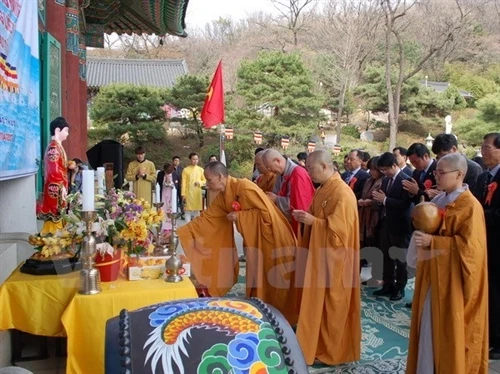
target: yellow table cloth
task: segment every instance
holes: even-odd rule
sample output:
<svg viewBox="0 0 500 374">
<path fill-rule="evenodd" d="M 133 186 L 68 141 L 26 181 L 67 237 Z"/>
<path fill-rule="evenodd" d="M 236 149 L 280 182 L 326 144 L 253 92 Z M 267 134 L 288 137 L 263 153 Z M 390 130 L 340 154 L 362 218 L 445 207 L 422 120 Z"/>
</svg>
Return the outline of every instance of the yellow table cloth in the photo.
<svg viewBox="0 0 500 374">
<path fill-rule="evenodd" d="M 157 280 L 128 281 L 121 279 L 115 282 L 102 283 L 103 292 L 96 295 L 84 295 L 76 294 L 62 316 L 62 321 L 68 338 L 67 345 L 67 351 L 68 355 L 66 369 L 66 374 L 97 374 L 104 373 L 105 343 L 105 329 L 107 320 L 118 315 L 123 308 L 130 311 L 147 306 L 172 300 L 198 297 L 196 290 L 190 279 L 184 276 L 184 281 L 177 283 L 168 283 L 161 279 Z"/>
<path fill-rule="evenodd" d="M 61 275 L 50 275 L 38 276 L 21 273 L 18 267 L 0 287 L 0 330 L 15 329 L 35 335 L 50 336 L 54 337 L 65 336 L 64 328 L 61 322 L 62 315 L 79 288 L 79 271 Z"/>
</svg>

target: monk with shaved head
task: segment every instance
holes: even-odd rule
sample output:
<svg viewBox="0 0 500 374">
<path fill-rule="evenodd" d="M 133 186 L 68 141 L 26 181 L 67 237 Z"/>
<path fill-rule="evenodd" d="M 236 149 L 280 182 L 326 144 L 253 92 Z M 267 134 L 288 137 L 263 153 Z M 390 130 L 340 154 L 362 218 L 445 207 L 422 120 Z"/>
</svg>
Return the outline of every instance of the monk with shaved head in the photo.
<svg viewBox="0 0 500 374">
<path fill-rule="evenodd" d="M 237 179 L 230 176 L 225 166 L 220 162 L 211 162 L 205 168 L 206 187 L 210 190 L 218 193 L 211 205 L 192 221 L 178 229 L 178 235 L 187 257 L 191 262 L 194 274 L 199 281 L 207 286 L 212 296 L 224 296 L 236 283 L 238 275 L 238 258 L 234 238 L 234 226 L 242 236 L 246 254 L 246 297 L 256 297 L 277 308 L 293 326 L 297 322 L 298 304 L 295 282 L 295 272 L 289 265 L 294 263 L 297 249 L 296 238 L 287 219 L 256 184 L 247 179 Z"/>
<path fill-rule="evenodd" d="M 359 222 L 356 198 L 353 191 L 342 179 L 334 167 L 330 153 L 320 149 L 310 154 L 306 161 L 306 169 L 313 181 L 320 184 L 309 210 L 295 210 L 291 213 L 304 227 L 303 234 L 300 245 L 308 249 L 301 306 L 297 332 L 297 336 L 308 365 L 313 364 L 316 359 L 327 365 L 331 365 L 360 360 L 361 341 L 359 260 Z"/>
<path fill-rule="evenodd" d="M 276 180 L 276 174 L 270 171 L 265 167 L 262 159 L 264 151 L 259 151 L 255 156 L 255 166 L 257 170 L 260 174 L 257 178 L 255 182 L 265 193 L 273 191 Z"/>
<path fill-rule="evenodd" d="M 415 288 L 413 299 L 409 351 L 406 372 L 410 374 L 427 373 L 445 374 L 452 373 L 464 373 L 487 374 L 489 370 L 488 353 L 488 286 L 486 227 L 482 206 L 463 182 L 468 169 L 466 157 L 458 153 L 451 153 L 440 158 L 434 171 L 438 189 L 444 191 L 431 200 L 443 211 L 443 222 L 436 233 L 429 234 L 416 230 L 408 251 L 409 265 L 417 268 Z M 414 250 L 416 255 L 410 256 Z"/>
<path fill-rule="evenodd" d="M 298 223 L 290 212 L 295 209 L 303 210 L 307 210 L 311 203 L 314 192 L 314 187 L 309 176 L 304 168 L 285 158 L 277 151 L 273 149 L 268 149 L 263 151 L 262 158 L 264 166 L 267 170 L 273 172 L 277 176 L 273 191 L 266 193 L 269 197 L 277 206 L 290 222 L 296 234 L 298 234 Z"/>
</svg>

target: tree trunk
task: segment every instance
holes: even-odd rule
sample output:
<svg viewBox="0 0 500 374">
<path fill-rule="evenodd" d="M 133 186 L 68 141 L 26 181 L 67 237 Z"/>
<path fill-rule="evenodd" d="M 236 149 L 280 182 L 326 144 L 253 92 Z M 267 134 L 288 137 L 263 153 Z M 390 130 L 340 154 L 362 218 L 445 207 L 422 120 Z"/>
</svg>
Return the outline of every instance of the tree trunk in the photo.
<svg viewBox="0 0 500 374">
<path fill-rule="evenodd" d="M 337 136 L 336 143 L 340 145 L 341 137 L 342 119 L 343 109 L 345 105 L 345 99 L 347 88 L 347 84 L 343 81 L 342 86 L 340 92 L 339 100 L 339 104 L 337 114 L 336 135 Z"/>
<path fill-rule="evenodd" d="M 389 17 L 387 21 L 386 27 L 385 56 L 385 76 L 387 93 L 388 97 L 389 121 L 390 128 L 389 143 L 389 152 L 396 147 L 397 135 L 398 128 L 397 127 L 397 118 L 392 87 L 391 76 L 391 69 L 392 65 L 391 58 L 391 35 L 392 23 Z"/>
</svg>

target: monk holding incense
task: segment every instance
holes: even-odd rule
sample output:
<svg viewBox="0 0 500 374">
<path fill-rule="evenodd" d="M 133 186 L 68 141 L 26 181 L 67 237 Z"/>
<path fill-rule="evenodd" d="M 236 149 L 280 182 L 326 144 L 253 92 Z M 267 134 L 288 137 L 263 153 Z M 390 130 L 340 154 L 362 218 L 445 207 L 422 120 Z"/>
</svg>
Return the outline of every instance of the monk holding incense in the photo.
<svg viewBox="0 0 500 374">
<path fill-rule="evenodd" d="M 266 193 L 290 222 L 295 233 L 298 234 L 298 223 L 291 214 L 291 211 L 295 209 L 303 210 L 307 210 L 311 203 L 315 190 L 311 180 L 308 174 L 304 168 L 285 158 L 277 151 L 273 149 L 268 149 L 263 151 L 262 158 L 264 165 L 268 170 L 276 174 L 276 182 L 273 191 Z"/>
<path fill-rule="evenodd" d="M 463 180 L 467 172 L 467 160 L 462 154 L 453 153 L 440 158 L 434 171 L 438 189 L 445 191 L 431 201 L 443 210 L 443 222 L 437 234 L 431 235 L 417 230 L 413 236 L 417 250 L 417 256 L 408 256 L 408 260 L 415 259 L 417 271 L 413 301 L 407 373 L 464 374 L 488 374 L 488 295 L 486 230 L 483 210 L 479 202 L 472 194 Z"/>
<path fill-rule="evenodd" d="M 292 211 L 293 217 L 304 225 L 304 233 L 300 242 L 301 246 L 308 249 L 308 253 L 297 334 L 298 339 L 308 365 L 314 364 L 315 359 L 328 365 L 360 360 L 361 340 L 359 266 L 360 251 L 358 210 L 356 198 L 353 191 L 342 179 L 334 167 L 329 152 L 321 150 L 310 153 L 306 161 L 306 168 L 312 180 L 320 185 L 314 197 L 309 211 L 297 210 Z"/>
<path fill-rule="evenodd" d="M 294 306 L 298 304 L 293 267 L 297 245 L 296 239 L 289 222 L 258 186 L 246 179 L 237 179 L 229 176 L 226 168 L 221 162 L 214 162 L 207 165 L 204 172 L 208 189 L 219 193 L 208 208 L 200 216 L 178 229 L 178 235 L 185 253 L 192 264 L 194 274 L 198 281 L 208 286 L 211 296 L 224 296 L 237 281 L 238 271 L 238 258 L 234 238 L 234 226 L 241 233 L 246 251 L 246 297 L 256 297 L 276 307 L 292 325 L 296 324 L 298 311 Z"/>
</svg>

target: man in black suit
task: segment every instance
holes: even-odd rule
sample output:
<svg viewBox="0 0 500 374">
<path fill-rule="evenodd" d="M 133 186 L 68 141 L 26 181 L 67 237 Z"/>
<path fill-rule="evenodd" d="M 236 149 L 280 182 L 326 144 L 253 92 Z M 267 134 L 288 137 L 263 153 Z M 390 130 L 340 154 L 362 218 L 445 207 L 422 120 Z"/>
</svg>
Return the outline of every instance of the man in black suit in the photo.
<svg viewBox="0 0 500 374">
<path fill-rule="evenodd" d="M 436 156 L 437 161 L 446 154 L 458 152 L 458 145 L 457 140 L 455 136 L 451 134 L 443 134 L 436 135 L 432 147 L 432 151 Z M 464 179 L 464 183 L 468 185 L 470 190 L 474 190 L 477 179 L 483 171 L 480 165 L 475 162 L 471 160 L 466 158 L 467 164 L 467 172 Z"/>
<path fill-rule="evenodd" d="M 429 201 L 440 193 L 440 191 L 436 189 L 436 181 L 434 176 L 434 172 L 437 162 L 431 158 L 429 149 L 423 143 L 414 143 L 408 148 L 407 153 L 408 158 L 415 168 L 411 179 L 403 182 L 403 188 L 408 191 L 415 204 L 419 203 L 422 196 L 424 197 L 425 201 Z"/>
<path fill-rule="evenodd" d="M 393 154 L 395 155 L 398 165 L 403 172 L 408 176 L 412 176 L 413 172 L 413 170 L 407 163 L 407 149 L 403 147 L 397 147 L 393 149 Z"/>
<path fill-rule="evenodd" d="M 409 244 L 411 232 L 411 199 L 408 193 L 403 187 L 403 182 L 411 179 L 408 175 L 404 174 L 397 164 L 395 156 L 388 151 L 380 156 L 378 163 L 378 168 L 385 175 L 380 191 L 373 191 L 373 198 L 381 207 L 381 215 L 378 227 L 379 237 L 379 246 L 383 254 L 383 288 L 372 293 L 376 296 L 390 296 L 391 302 L 403 299 L 408 276 L 406 264 L 406 250 Z"/>
<path fill-rule="evenodd" d="M 473 193 L 478 198 L 484 209 L 487 235 L 487 239 L 489 302 L 489 322 L 490 336 L 489 338 L 491 350 L 489 355 L 491 360 L 500 360 L 500 132 L 487 134 L 484 138 L 481 149 L 483 160 L 487 170 L 479 176 Z"/>
<path fill-rule="evenodd" d="M 349 185 L 355 194 L 358 201 L 360 199 L 364 185 L 366 181 L 370 176 L 370 174 L 361 168 L 363 160 L 363 152 L 358 150 L 352 150 L 348 155 L 346 162 L 346 165 L 348 172 L 346 172 L 344 181 Z"/>
<path fill-rule="evenodd" d="M 181 215 L 181 219 L 184 219 L 184 207 L 182 201 L 181 191 L 182 183 L 182 173 L 183 169 L 181 165 L 180 164 L 180 157 L 175 155 L 172 159 L 174 170 L 172 173 L 172 180 L 176 187 L 178 196 L 178 206 L 180 209 Z"/>
</svg>

